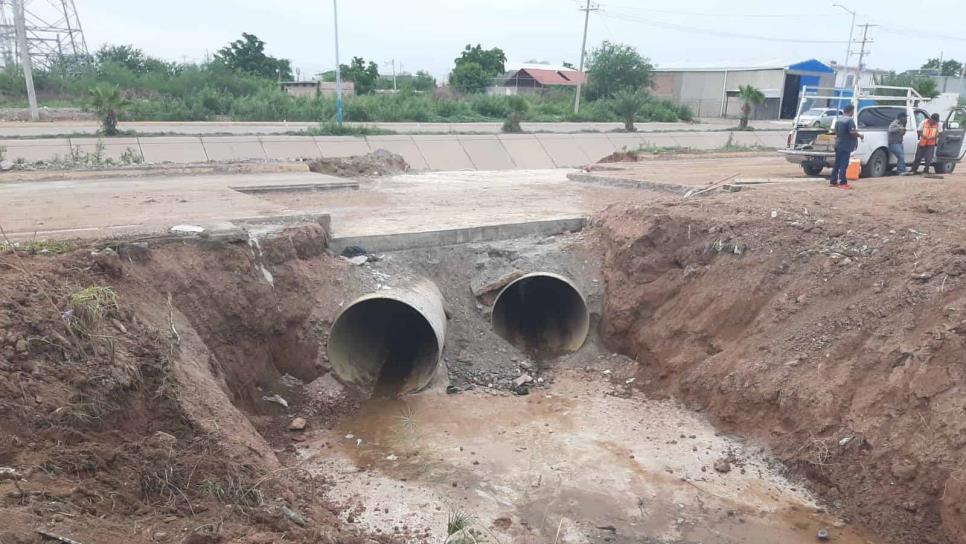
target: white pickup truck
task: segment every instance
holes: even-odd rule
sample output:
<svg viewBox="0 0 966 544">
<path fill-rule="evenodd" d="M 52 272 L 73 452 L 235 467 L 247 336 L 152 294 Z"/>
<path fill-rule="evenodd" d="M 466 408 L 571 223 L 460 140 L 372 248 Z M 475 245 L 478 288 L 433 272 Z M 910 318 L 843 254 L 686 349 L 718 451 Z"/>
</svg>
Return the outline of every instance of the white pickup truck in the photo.
<svg viewBox="0 0 966 544">
<path fill-rule="evenodd" d="M 863 177 L 878 177 L 886 175 L 897 165 L 897 159 L 888 152 L 888 126 L 904 111 L 909 119 L 903 142 L 906 162 L 910 164 L 914 158 L 918 143 L 918 130 L 929 114 L 923 106 L 928 102 L 912 89 L 892 87 L 876 87 L 874 91 L 903 92 L 906 96 L 895 96 L 891 94 L 859 93 L 859 103 L 876 104 L 860 108 L 856 117 L 857 128 L 864 136 L 854 154 L 861 159 Z M 834 160 L 835 135 L 829 129 L 818 127 L 800 127 L 796 119 L 795 127 L 789 135 L 786 148 L 780 151 L 790 162 L 800 164 L 807 176 L 819 176 L 824 168 L 831 167 Z M 942 124 L 934 165 L 938 173 L 951 173 L 964 155 L 963 145 L 966 126 L 966 108 L 952 108 Z M 841 95 L 822 95 L 820 89 L 810 94 L 804 93 L 799 112 L 805 111 L 805 106 L 824 101 L 831 103 L 842 101 Z"/>
</svg>

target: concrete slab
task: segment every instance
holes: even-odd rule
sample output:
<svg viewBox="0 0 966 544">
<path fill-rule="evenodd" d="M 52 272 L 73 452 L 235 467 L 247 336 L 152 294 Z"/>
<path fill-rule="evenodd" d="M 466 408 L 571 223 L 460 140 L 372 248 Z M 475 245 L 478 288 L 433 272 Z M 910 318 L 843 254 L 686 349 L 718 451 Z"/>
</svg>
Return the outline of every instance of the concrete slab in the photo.
<svg viewBox="0 0 966 544">
<path fill-rule="evenodd" d="M 734 145 L 752 147 L 757 147 L 762 145 L 760 140 L 754 132 L 748 131 L 733 131 L 735 132 L 726 133 L 725 137 L 727 142 L 727 134 L 730 134 Z"/>
<path fill-rule="evenodd" d="M 452 136 L 431 136 L 413 135 L 412 139 L 425 159 L 429 169 L 449 171 L 462 170 L 472 170 L 476 167 L 465 151 L 460 141 Z"/>
<path fill-rule="evenodd" d="M 522 169 L 543 169 L 554 168 L 555 164 L 536 137 L 532 135 L 500 135 L 498 138 L 508 153 L 516 167 Z"/>
<path fill-rule="evenodd" d="M 143 161 L 140 146 L 137 138 L 70 138 L 70 142 L 72 147 L 79 150 L 84 153 L 94 154 L 97 153 L 98 145 L 101 144 L 101 154 L 104 159 L 110 159 L 117 163 L 121 163 L 121 157 L 126 153 L 131 153 L 135 157 L 139 158 Z"/>
<path fill-rule="evenodd" d="M 670 133 L 674 140 L 678 146 L 701 150 L 707 150 L 716 149 L 724 146 L 728 138 L 728 132 L 712 132 L 708 133 Z"/>
<path fill-rule="evenodd" d="M 383 149 L 401 155 L 409 164 L 411 168 L 418 170 L 424 170 L 430 168 L 418 147 L 410 136 L 370 136 L 366 138 L 370 148 L 374 151 L 378 149 Z"/>
<path fill-rule="evenodd" d="M 364 155 L 372 151 L 366 139 L 362 137 L 340 136 L 321 136 L 313 138 L 321 151 L 323 157 L 346 157 Z"/>
<path fill-rule="evenodd" d="M 780 131 L 761 131 L 754 133 L 762 146 L 772 148 L 784 148 L 787 144 L 788 133 Z"/>
<path fill-rule="evenodd" d="M 507 150 L 496 136 L 484 135 L 470 135 L 458 137 L 464 150 L 478 170 L 508 170 L 516 167 Z"/>
<path fill-rule="evenodd" d="M 203 137 L 202 142 L 209 160 L 216 161 L 245 160 L 258 159 L 263 160 L 267 158 L 265 151 L 258 137 L 254 136 L 227 136 L 223 137 Z"/>
<path fill-rule="evenodd" d="M 269 159 L 288 160 L 305 158 L 306 159 L 315 159 L 322 156 L 321 151 L 314 138 L 310 136 L 262 136 L 260 138 L 263 150 Z"/>
<path fill-rule="evenodd" d="M 678 144 L 670 134 L 666 133 L 649 133 L 640 135 L 642 141 L 642 145 L 646 148 L 668 148 L 677 146 Z"/>
<path fill-rule="evenodd" d="M 586 224 L 586 219 L 582 217 L 541 221 L 481 226 L 433 231 L 338 238 L 331 240 L 330 246 L 335 252 L 340 252 L 347 247 L 354 246 L 362 247 L 369 252 L 379 252 L 428 247 L 437 247 L 458 244 L 504 240 L 534 236 L 549 236 L 582 230 Z"/>
<path fill-rule="evenodd" d="M 613 133 L 606 135 L 608 139 L 614 146 L 616 151 L 632 151 L 637 149 L 643 144 L 642 136 L 635 133 Z"/>
<path fill-rule="evenodd" d="M 45 161 L 66 157 L 70 152 L 71 148 L 69 139 L 55 138 L 57 139 L 15 140 L 0 140 L 0 146 L 5 150 L 3 155 L 7 160 L 15 161 L 22 159 L 28 162 Z"/>
<path fill-rule="evenodd" d="M 592 160 L 586 155 L 572 135 L 560 135 L 543 134 L 535 136 L 557 167 L 576 167 L 585 165 L 592 162 L 597 162 Z"/>
<path fill-rule="evenodd" d="M 575 134 L 574 137 L 575 142 L 588 158 L 590 162 L 595 163 L 605 157 L 614 153 L 618 149 L 609 139 L 605 134 Z"/>
<path fill-rule="evenodd" d="M 203 145 L 199 137 L 147 137 L 138 139 L 145 162 L 152 163 L 170 162 L 175 163 L 184 163 L 207 162 L 208 158 Z"/>
</svg>

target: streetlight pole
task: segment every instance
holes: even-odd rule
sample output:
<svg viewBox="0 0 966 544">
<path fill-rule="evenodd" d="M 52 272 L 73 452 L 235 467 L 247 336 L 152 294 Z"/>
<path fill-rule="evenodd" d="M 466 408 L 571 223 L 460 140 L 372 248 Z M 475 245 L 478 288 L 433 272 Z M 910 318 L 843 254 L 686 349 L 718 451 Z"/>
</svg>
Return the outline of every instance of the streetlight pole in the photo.
<svg viewBox="0 0 966 544">
<path fill-rule="evenodd" d="M 338 23 L 338 19 L 337 0 L 333 0 L 334 33 L 335 45 L 335 61 L 336 83 L 337 111 L 337 122 L 340 129 L 343 124 L 343 106 L 342 87 L 339 54 Z"/>
<path fill-rule="evenodd" d="M 848 65 L 851 54 L 851 46 L 853 42 L 856 15 L 856 11 L 850 9 L 840 4 L 833 4 L 833 7 L 838 7 L 851 14 L 852 15 L 849 38 L 847 45 L 847 52 L 843 66 L 845 78 L 844 82 L 847 87 Z"/>
</svg>

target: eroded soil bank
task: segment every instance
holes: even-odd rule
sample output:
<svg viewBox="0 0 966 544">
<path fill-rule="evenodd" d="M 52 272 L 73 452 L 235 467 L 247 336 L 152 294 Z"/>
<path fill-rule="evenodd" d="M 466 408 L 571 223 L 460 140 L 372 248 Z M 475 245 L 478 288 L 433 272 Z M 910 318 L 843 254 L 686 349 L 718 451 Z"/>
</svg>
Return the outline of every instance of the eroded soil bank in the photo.
<svg viewBox="0 0 966 544">
<path fill-rule="evenodd" d="M 701 201 L 667 200 L 667 205 L 611 208 L 583 233 L 544 239 L 389 253 L 358 267 L 324 252 L 327 233 L 315 224 L 251 240 L 154 244 L 122 243 L 52 256 L 5 252 L 0 258 L 0 453 L 0 488 L 1 542 L 40 543 L 36 528 L 83 542 L 264 542 L 441 541 L 450 512 L 463 508 L 480 518 L 482 537 L 525 542 L 535 539 L 583 542 L 659 539 L 686 542 L 807 542 L 824 526 L 841 542 L 963 542 L 966 405 L 963 383 L 966 246 L 959 214 L 928 232 L 909 220 L 877 220 L 830 205 L 727 196 Z M 410 275 L 431 278 L 445 295 L 449 320 L 440 382 L 404 405 L 364 403 L 332 376 L 325 354 L 326 335 L 341 307 Z M 530 358 L 494 334 L 488 321 L 496 285 L 515 274 L 543 270 L 571 277 L 587 298 L 593 331 L 586 350 L 563 360 Z M 529 395 L 512 395 L 516 378 L 530 374 Z M 713 469 L 730 450 L 735 453 L 730 473 Z M 288 430 L 297 417 L 305 419 L 305 432 Z M 446 384 L 463 393 L 447 396 Z"/>
<path fill-rule="evenodd" d="M 649 395 L 677 397 L 690 406 L 708 412 L 721 428 L 763 441 L 850 521 L 865 525 L 892 543 L 966 541 L 963 495 L 966 434 L 966 343 L 966 293 L 962 275 L 966 270 L 966 256 L 959 222 L 930 225 L 929 233 L 905 226 L 918 214 L 872 219 L 848 209 L 848 202 L 778 202 L 764 197 L 755 201 L 728 196 L 710 203 L 676 202 L 654 207 L 623 206 L 609 210 L 599 219 L 602 244 L 606 245 L 606 294 L 601 333 L 607 345 L 640 362 L 637 383 Z"/>
</svg>

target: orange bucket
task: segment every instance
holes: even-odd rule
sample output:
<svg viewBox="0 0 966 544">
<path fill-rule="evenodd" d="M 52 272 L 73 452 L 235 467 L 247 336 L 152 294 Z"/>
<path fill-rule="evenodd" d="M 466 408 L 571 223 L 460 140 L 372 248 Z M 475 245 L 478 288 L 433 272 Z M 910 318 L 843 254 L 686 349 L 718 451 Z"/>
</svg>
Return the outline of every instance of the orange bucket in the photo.
<svg viewBox="0 0 966 544">
<path fill-rule="evenodd" d="M 855 156 L 851 156 L 846 172 L 846 179 L 849 181 L 854 181 L 859 179 L 861 174 L 861 160 Z"/>
</svg>

